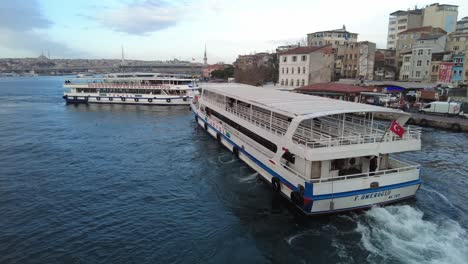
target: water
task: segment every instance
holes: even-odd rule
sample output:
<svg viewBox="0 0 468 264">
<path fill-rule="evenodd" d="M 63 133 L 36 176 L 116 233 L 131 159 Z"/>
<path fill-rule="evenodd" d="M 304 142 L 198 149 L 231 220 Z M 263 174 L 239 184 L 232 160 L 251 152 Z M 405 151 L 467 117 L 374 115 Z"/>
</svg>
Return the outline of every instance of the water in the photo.
<svg viewBox="0 0 468 264">
<path fill-rule="evenodd" d="M 235 158 L 202 130 L 196 127 L 193 116 L 186 107 L 124 106 L 114 105 L 66 106 L 61 98 L 63 77 L 39 77 L 35 78 L 0 78 L 0 263 L 467 263 L 468 195 L 468 138 L 467 134 L 424 129 L 422 152 L 400 154 L 403 158 L 423 164 L 422 177 L 425 183 L 415 199 L 402 204 L 374 209 L 362 214 L 350 214 L 316 218 L 304 218 L 294 213 L 283 199 L 274 196 L 268 185 L 259 179 L 257 174 Z"/>
</svg>

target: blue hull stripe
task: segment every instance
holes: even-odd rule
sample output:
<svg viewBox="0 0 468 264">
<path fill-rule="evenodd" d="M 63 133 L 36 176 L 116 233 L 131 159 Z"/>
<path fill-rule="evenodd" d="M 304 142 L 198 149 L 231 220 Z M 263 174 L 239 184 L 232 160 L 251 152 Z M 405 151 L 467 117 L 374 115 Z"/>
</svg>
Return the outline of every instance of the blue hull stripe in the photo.
<svg viewBox="0 0 468 264">
<path fill-rule="evenodd" d="M 418 180 L 412 181 L 391 185 L 385 186 L 378 188 L 372 188 L 354 191 L 344 192 L 331 194 L 310 196 L 305 193 L 304 197 L 314 200 L 321 200 L 334 198 L 338 198 L 357 195 L 371 193 L 393 189 L 395 189 L 409 186 L 421 184 L 422 182 L 419 178 Z M 237 147 L 239 151 L 240 151 L 263 169 L 275 177 L 277 177 L 285 184 L 295 191 L 299 191 L 298 188 L 274 171 L 250 154 L 235 143 L 198 115 L 195 113 L 199 120 L 201 120 L 218 133 L 232 145 Z"/>
</svg>

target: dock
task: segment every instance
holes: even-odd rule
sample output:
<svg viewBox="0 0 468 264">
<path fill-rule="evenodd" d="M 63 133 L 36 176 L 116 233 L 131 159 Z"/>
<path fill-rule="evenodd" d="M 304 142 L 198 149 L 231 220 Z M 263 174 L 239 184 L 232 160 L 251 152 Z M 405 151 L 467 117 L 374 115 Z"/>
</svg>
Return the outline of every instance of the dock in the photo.
<svg viewBox="0 0 468 264">
<path fill-rule="evenodd" d="M 418 113 L 411 113 L 412 116 L 408 122 L 410 124 L 416 125 L 424 127 L 430 127 L 450 130 L 454 132 L 468 132 L 468 119 L 455 116 L 451 116 L 433 115 Z"/>
</svg>

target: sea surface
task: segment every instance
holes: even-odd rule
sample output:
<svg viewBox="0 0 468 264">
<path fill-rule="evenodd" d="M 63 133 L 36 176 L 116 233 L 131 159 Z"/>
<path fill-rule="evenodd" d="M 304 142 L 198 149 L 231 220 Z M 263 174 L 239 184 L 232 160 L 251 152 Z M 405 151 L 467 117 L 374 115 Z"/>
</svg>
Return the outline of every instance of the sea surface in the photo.
<svg viewBox="0 0 468 264">
<path fill-rule="evenodd" d="M 128 106 L 114 105 L 65 105 L 62 98 L 64 77 L 26 77 L 22 78 L 0 78 L 0 263 L 266 263 L 468 263 L 468 134 L 429 129 L 423 130 L 423 149 L 419 152 L 400 154 L 402 158 L 422 164 L 423 186 L 415 199 L 392 206 L 372 209 L 363 213 L 353 213 L 316 218 L 299 216 L 284 200 L 275 196 L 267 183 L 197 126 L 188 107 Z"/>
</svg>

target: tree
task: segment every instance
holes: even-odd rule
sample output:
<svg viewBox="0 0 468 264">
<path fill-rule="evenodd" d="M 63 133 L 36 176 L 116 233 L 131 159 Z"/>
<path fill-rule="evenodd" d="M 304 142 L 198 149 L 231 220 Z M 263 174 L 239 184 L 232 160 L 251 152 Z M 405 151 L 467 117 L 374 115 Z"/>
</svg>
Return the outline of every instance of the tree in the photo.
<svg viewBox="0 0 468 264">
<path fill-rule="evenodd" d="M 230 66 L 223 69 L 217 70 L 212 71 L 211 73 L 211 77 L 217 79 L 223 79 L 227 80 L 228 78 L 232 78 L 234 75 L 234 67 Z"/>
</svg>

